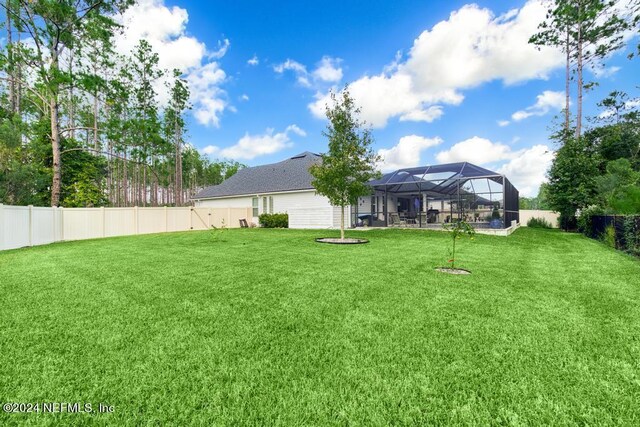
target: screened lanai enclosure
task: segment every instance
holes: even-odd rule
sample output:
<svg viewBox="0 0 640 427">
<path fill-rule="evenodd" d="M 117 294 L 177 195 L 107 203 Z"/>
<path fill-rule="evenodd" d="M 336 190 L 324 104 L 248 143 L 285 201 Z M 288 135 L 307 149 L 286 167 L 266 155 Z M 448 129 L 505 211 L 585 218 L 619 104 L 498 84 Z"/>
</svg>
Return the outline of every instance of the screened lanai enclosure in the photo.
<svg viewBox="0 0 640 427">
<path fill-rule="evenodd" d="M 401 169 L 384 175 L 379 179 L 368 182 L 371 188 L 371 196 L 360 198 L 357 205 L 352 207 L 352 223 L 357 226 L 441 228 L 445 224 L 463 220 L 469 222 L 476 228 L 489 228 L 500 229 L 512 226 L 513 221 L 519 222 L 519 192 L 504 175 L 465 162 Z"/>
</svg>

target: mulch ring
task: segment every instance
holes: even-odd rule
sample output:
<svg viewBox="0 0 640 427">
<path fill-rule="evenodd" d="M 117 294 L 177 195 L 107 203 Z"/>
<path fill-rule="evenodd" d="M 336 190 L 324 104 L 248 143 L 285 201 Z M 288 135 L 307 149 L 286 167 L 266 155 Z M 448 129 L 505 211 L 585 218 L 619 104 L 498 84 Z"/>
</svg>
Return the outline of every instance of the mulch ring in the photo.
<svg viewBox="0 0 640 427">
<path fill-rule="evenodd" d="M 316 238 L 315 241 L 319 243 L 338 244 L 360 244 L 369 243 L 369 239 L 349 238 L 344 238 L 346 239 L 342 240 L 339 238 Z"/>
<path fill-rule="evenodd" d="M 456 275 L 467 275 L 471 274 L 471 271 L 463 269 L 446 267 L 436 267 L 435 270 L 444 273 Z"/>
</svg>

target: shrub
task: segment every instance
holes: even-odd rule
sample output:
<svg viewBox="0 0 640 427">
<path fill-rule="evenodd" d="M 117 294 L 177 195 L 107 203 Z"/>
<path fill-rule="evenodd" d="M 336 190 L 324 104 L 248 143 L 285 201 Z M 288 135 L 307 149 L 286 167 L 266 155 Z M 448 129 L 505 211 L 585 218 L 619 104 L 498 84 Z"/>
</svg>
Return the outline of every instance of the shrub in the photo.
<svg viewBox="0 0 640 427">
<path fill-rule="evenodd" d="M 610 225 L 605 228 L 605 231 L 602 236 L 603 243 L 604 243 L 608 246 L 615 249 L 616 247 L 616 231 L 614 225 Z"/>
<path fill-rule="evenodd" d="M 500 219 L 501 217 L 500 212 L 497 206 L 498 205 L 495 205 L 491 215 L 491 220 L 493 220 Z"/>
<path fill-rule="evenodd" d="M 259 215 L 259 222 L 262 227 L 267 228 L 288 228 L 288 215 L 289 214 L 285 213 L 265 214 L 267 213 Z"/>
<path fill-rule="evenodd" d="M 548 221 L 543 218 L 538 218 L 534 217 L 529 219 L 527 223 L 527 227 L 536 228 L 543 228 L 550 229 L 553 227 L 552 226 Z"/>
<path fill-rule="evenodd" d="M 640 256 L 640 217 L 632 216 L 628 216 L 624 218 L 623 227 L 623 232 L 625 243 L 625 250 L 629 253 L 633 255 Z"/>
<path fill-rule="evenodd" d="M 579 215 L 577 219 L 577 226 L 579 231 L 589 237 L 595 238 L 593 227 L 593 216 L 604 215 L 604 211 L 601 207 L 597 206 L 592 206 L 582 210 Z"/>
</svg>

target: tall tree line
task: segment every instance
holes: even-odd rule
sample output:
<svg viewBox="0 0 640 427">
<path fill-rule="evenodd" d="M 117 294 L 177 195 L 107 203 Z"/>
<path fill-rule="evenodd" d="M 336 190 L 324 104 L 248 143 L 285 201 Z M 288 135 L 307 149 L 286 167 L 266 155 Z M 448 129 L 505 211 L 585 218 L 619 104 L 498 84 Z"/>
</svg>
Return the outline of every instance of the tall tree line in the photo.
<svg viewBox="0 0 640 427">
<path fill-rule="evenodd" d="M 548 173 L 549 183 L 544 188 L 544 203 L 561 214 L 561 221 L 564 228 L 575 228 L 577 216 L 588 216 L 588 212 L 601 212 L 625 214 L 640 213 L 640 114 L 637 108 L 637 99 L 630 99 L 628 94 L 621 90 L 613 92 L 598 104 L 602 113 L 592 119 L 592 125 L 585 127 L 583 120 L 583 93 L 598 84 L 585 81 L 585 69 L 603 69 L 605 61 L 613 54 L 624 47 L 624 35 L 639 31 L 640 19 L 640 0 L 630 0 L 625 9 L 621 8 L 619 2 L 607 0 L 553 0 L 548 2 L 549 6 L 546 18 L 539 26 L 539 32 L 531 36 L 530 43 L 540 46 L 551 46 L 562 49 L 566 56 L 565 77 L 566 100 L 563 125 L 550 136 L 559 145 L 554 161 Z M 575 90 L 575 115 L 571 114 L 572 91 Z M 632 60 L 637 54 L 635 47 L 628 57 Z"/>
<path fill-rule="evenodd" d="M 114 18 L 135 2 L 128 0 L 2 0 L 0 6 L 5 15 L 4 27 L 6 39 L 0 58 L 0 203 L 63 206 L 133 206 L 184 205 L 200 187 L 219 183 L 243 166 L 235 162 L 210 161 L 189 145 L 185 115 L 189 108 L 189 87 L 179 70 L 160 70 L 158 56 L 147 41 L 142 40 L 127 55 L 119 55 L 112 49 L 114 36 L 121 29 Z M 162 94 L 156 93 L 161 79 L 169 81 Z M 158 95 L 166 95 L 169 101 L 162 105 Z"/>
</svg>

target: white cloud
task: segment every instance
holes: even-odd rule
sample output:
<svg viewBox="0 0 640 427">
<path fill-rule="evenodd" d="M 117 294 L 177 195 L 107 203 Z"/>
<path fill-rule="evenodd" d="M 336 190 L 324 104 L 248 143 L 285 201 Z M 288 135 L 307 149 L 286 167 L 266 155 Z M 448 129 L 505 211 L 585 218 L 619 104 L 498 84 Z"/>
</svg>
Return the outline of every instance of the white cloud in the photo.
<svg viewBox="0 0 640 427">
<path fill-rule="evenodd" d="M 227 38 L 222 41 L 218 41 L 218 50 L 211 52 L 208 54 L 209 58 L 215 59 L 219 59 L 223 57 L 224 57 L 230 46 L 230 42 Z"/>
<path fill-rule="evenodd" d="M 562 110 L 565 106 L 565 95 L 563 92 L 549 91 L 548 90 L 537 96 L 538 97 L 535 104 L 523 110 L 517 111 L 511 115 L 512 120 L 516 121 L 520 121 L 532 116 L 542 116 L 553 110 Z"/>
<path fill-rule="evenodd" d="M 595 77 L 600 78 L 607 78 L 612 76 L 622 69 L 620 68 L 622 67 L 614 66 L 607 67 L 603 66 L 599 66 L 598 65 L 594 66 L 590 66 L 590 70 L 594 75 Z"/>
<path fill-rule="evenodd" d="M 333 58 L 329 56 L 323 56 L 313 71 L 309 72 L 304 64 L 288 58 L 285 62 L 275 65 L 273 68 L 276 73 L 282 74 L 286 71 L 291 71 L 295 74 L 297 83 L 304 87 L 310 88 L 325 83 L 337 83 L 342 79 L 343 75 L 342 68 L 338 65 L 343 61 L 339 58 Z"/>
<path fill-rule="evenodd" d="M 305 131 L 298 127 L 298 126 L 294 124 L 289 126 L 288 126 L 285 131 L 286 132 L 291 132 L 303 137 L 304 137 L 307 135 Z"/>
<path fill-rule="evenodd" d="M 383 171 L 389 171 L 404 168 L 418 166 L 421 164 L 421 152 L 431 147 L 437 146 L 443 142 L 441 138 L 437 137 L 433 138 L 427 138 L 416 135 L 410 135 L 400 138 L 398 144 L 389 149 L 381 149 L 377 151 L 382 160 L 379 166 Z"/>
<path fill-rule="evenodd" d="M 254 53 L 254 56 L 247 61 L 247 64 L 251 66 L 257 66 L 259 63 L 259 58 Z"/>
<path fill-rule="evenodd" d="M 510 123 L 510 121 L 506 120 L 498 120 L 497 123 L 500 127 L 504 127 L 509 125 Z"/>
<path fill-rule="evenodd" d="M 431 106 L 423 110 L 418 109 L 409 112 L 400 116 L 400 121 L 413 121 L 420 122 L 418 121 L 426 122 L 430 123 L 439 118 L 444 114 L 442 106 L 436 105 L 435 106 Z"/>
<path fill-rule="evenodd" d="M 200 67 L 193 69 L 187 76 L 187 78 L 192 96 L 192 100 L 197 105 L 194 109 L 194 115 L 198 122 L 205 125 L 210 124 L 218 128 L 221 113 L 228 107 L 225 92 L 219 86 L 226 78 L 226 74 L 219 66 L 217 62 L 211 62 Z"/>
<path fill-rule="evenodd" d="M 361 77 L 350 85 L 351 93 L 362 110 L 362 118 L 376 127 L 384 127 L 392 117 L 433 118 L 429 115 L 417 113 L 436 105 L 459 105 L 463 99 L 462 90 L 472 88 L 489 81 L 500 80 L 507 84 L 511 84 L 532 79 L 546 79 L 551 71 L 564 63 L 562 53 L 556 49 L 544 47 L 539 50 L 528 43 L 529 37 L 537 31 L 538 24 L 545 18 L 546 7 L 537 0 L 530 0 L 524 6 L 497 17 L 488 9 L 473 5 L 467 5 L 452 13 L 448 19 L 423 32 L 415 41 L 403 63 L 400 54 L 381 74 Z M 323 117 L 328 94 L 316 94 L 316 101 L 308 106 L 316 117 Z"/>
<path fill-rule="evenodd" d="M 343 76 L 342 68 L 338 66 L 342 60 L 338 58 L 332 58 L 328 56 L 324 56 L 318 64 L 316 69 L 314 70 L 312 74 L 315 80 L 335 83 L 341 81 Z"/>
<path fill-rule="evenodd" d="M 200 150 L 201 153 L 209 155 L 213 155 L 219 152 L 220 151 L 219 147 L 211 145 L 209 145 Z"/>
<path fill-rule="evenodd" d="M 219 41 L 215 51 L 208 51 L 205 43 L 187 34 L 188 11 L 177 6 L 166 6 L 163 0 L 140 0 L 133 6 L 127 9 L 119 19 L 124 31 L 115 38 L 116 50 L 122 54 L 129 54 L 141 39 L 146 39 L 159 56 L 159 68 L 169 70 L 178 69 L 183 72 L 190 85 L 194 116 L 200 123 L 218 126 L 221 114 L 229 107 L 226 93 L 220 86 L 226 81 L 226 75 L 217 61 L 225 55 L 230 45 L 229 39 Z M 168 93 L 165 83 L 171 79 L 171 72 L 156 83 L 155 87 L 160 103 L 164 105 L 168 100 Z"/>
<path fill-rule="evenodd" d="M 297 78 L 297 82 L 301 85 L 305 87 L 311 87 L 311 85 L 306 67 L 302 64 L 294 60 L 288 59 L 285 62 L 274 66 L 274 71 L 279 74 L 283 74 L 286 70 L 293 71 Z"/>
<path fill-rule="evenodd" d="M 248 95 L 246 94 L 242 94 L 240 98 L 241 101 L 248 101 L 250 99 Z"/>
<path fill-rule="evenodd" d="M 547 145 L 536 145 L 530 148 L 520 151 L 513 159 L 499 168 L 497 172 L 506 175 L 509 180 L 518 188 L 520 195 L 529 197 L 537 195 L 540 184 L 546 181 L 546 174 L 554 158 L 554 153 Z"/>
<path fill-rule="evenodd" d="M 438 153 L 435 158 L 441 163 L 469 162 L 480 165 L 491 163 L 514 158 L 519 153 L 514 153 L 509 146 L 499 143 L 495 143 L 487 139 L 476 136 L 460 142 L 454 145 L 449 149 Z"/>
<path fill-rule="evenodd" d="M 294 124 L 289 126 L 282 132 L 274 133 L 274 129 L 268 128 L 262 135 L 251 135 L 247 133 L 235 144 L 229 147 L 223 148 L 210 145 L 200 150 L 203 154 L 214 155 L 237 160 L 251 160 L 257 157 L 274 153 L 293 146 L 293 142 L 290 137 L 291 133 L 304 137 L 306 132 Z"/>
</svg>

